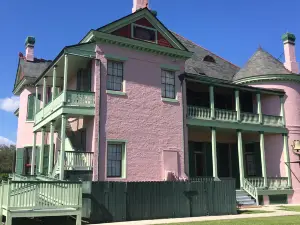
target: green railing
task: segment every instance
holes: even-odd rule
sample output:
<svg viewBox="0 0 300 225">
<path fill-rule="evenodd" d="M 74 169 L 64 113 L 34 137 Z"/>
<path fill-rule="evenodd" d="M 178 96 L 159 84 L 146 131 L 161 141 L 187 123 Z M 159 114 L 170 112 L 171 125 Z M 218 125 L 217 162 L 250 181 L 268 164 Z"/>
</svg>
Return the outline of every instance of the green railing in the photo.
<svg viewBox="0 0 300 225">
<path fill-rule="evenodd" d="M 42 120 L 50 115 L 59 108 L 65 105 L 66 106 L 73 107 L 71 106 L 78 107 L 86 107 L 91 108 L 95 107 L 94 92 L 83 92 L 79 91 L 67 90 L 66 95 L 66 102 L 64 102 L 64 93 L 62 92 L 51 102 L 48 104 L 38 112 L 35 116 L 35 124 L 36 124 L 42 121 Z"/>
<path fill-rule="evenodd" d="M 65 154 L 65 163 L 64 161 L 65 169 L 68 170 L 92 170 L 93 166 L 93 152 L 88 152 L 70 151 L 66 151 Z M 60 155 L 60 151 L 58 151 L 59 156 Z"/>
<path fill-rule="evenodd" d="M 14 210 L 31 209 L 29 210 L 41 209 L 46 210 L 46 209 L 69 208 L 75 208 L 77 209 L 82 207 L 82 184 L 79 182 L 46 181 L 45 181 L 10 181 L 6 182 L 2 182 L 0 196 L 0 207 L 9 210 Z"/>
<path fill-rule="evenodd" d="M 286 177 L 268 177 L 267 180 L 267 187 L 264 187 L 264 178 L 262 177 L 254 177 L 252 178 L 247 178 L 248 182 L 249 182 L 254 186 L 258 188 L 262 188 L 273 189 L 277 190 L 280 189 L 287 189 L 291 188 L 288 186 L 288 178 Z"/>
<path fill-rule="evenodd" d="M 233 110 L 215 109 L 215 117 L 214 119 L 218 121 L 235 122 L 239 122 L 247 124 L 260 124 L 259 117 L 259 115 L 254 113 L 250 113 L 242 112 L 240 114 L 240 121 L 238 121 L 237 113 Z M 210 108 L 199 107 L 195 106 L 188 106 L 188 111 L 187 113 L 189 118 L 198 119 L 209 120 L 213 119 L 211 117 L 211 112 Z M 268 126 L 282 126 L 282 118 L 281 116 L 277 116 L 263 115 L 263 119 L 262 124 Z"/>
<path fill-rule="evenodd" d="M 244 190 L 256 200 L 256 204 L 259 205 L 258 194 L 257 187 L 256 187 L 250 182 L 246 179 L 244 179 L 243 188 Z"/>
</svg>

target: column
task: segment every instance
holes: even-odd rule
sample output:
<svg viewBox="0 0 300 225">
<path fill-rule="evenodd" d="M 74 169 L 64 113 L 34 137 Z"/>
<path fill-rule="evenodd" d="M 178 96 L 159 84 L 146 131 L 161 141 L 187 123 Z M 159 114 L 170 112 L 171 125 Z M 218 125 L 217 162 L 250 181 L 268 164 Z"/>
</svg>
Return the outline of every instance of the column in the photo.
<svg viewBox="0 0 300 225">
<path fill-rule="evenodd" d="M 266 166 L 265 155 L 264 137 L 264 133 L 262 132 L 260 132 L 260 145 L 261 161 L 262 171 L 262 175 L 264 179 L 264 187 L 266 188 L 268 187 L 267 180 Z"/>
<path fill-rule="evenodd" d="M 243 187 L 244 175 L 244 160 L 243 149 L 242 136 L 242 132 L 241 130 L 237 130 L 238 142 L 238 150 L 239 164 L 240 180 L 240 185 L 241 189 Z"/>
<path fill-rule="evenodd" d="M 54 121 L 51 121 L 50 124 L 50 140 L 49 157 L 48 172 L 49 176 L 52 172 L 53 168 L 54 150 Z"/>
<path fill-rule="evenodd" d="M 240 121 L 241 117 L 240 106 L 239 91 L 240 90 L 235 90 L 235 107 L 237 115 L 237 121 Z"/>
<path fill-rule="evenodd" d="M 259 116 L 259 123 L 263 123 L 262 109 L 261 104 L 261 94 L 259 93 L 256 94 L 257 102 L 257 113 Z"/>
<path fill-rule="evenodd" d="M 216 128 L 212 127 L 211 130 L 211 138 L 212 152 L 212 156 L 213 172 L 213 177 L 216 179 L 218 179 L 218 174 L 217 157 L 216 140 Z"/>
<path fill-rule="evenodd" d="M 60 180 L 64 180 L 64 169 L 65 153 L 65 141 L 66 125 L 67 119 L 66 115 L 63 114 L 62 116 L 61 127 L 61 140 L 60 157 L 60 162 L 59 160 L 60 166 Z"/>
<path fill-rule="evenodd" d="M 52 89 L 52 102 L 56 97 L 57 90 L 56 85 L 56 77 L 57 73 L 56 72 L 57 67 L 56 64 L 53 68 L 53 74 Z"/>
<path fill-rule="evenodd" d="M 46 128 L 42 127 L 41 132 L 41 145 L 40 152 L 39 157 L 40 155 L 39 164 L 39 174 L 42 174 L 43 172 L 43 168 L 44 152 L 45 136 L 45 129 Z"/>
<path fill-rule="evenodd" d="M 210 85 L 212 86 L 209 86 L 210 103 L 211 117 L 213 120 L 215 117 L 215 113 L 214 98 L 214 86 Z"/>
<path fill-rule="evenodd" d="M 280 115 L 282 118 L 282 125 L 285 126 L 286 124 L 285 116 L 284 103 L 285 96 L 280 96 Z"/>
<path fill-rule="evenodd" d="M 66 97 L 67 85 L 68 69 L 68 56 L 69 55 L 65 54 L 64 59 L 65 59 L 64 64 L 64 73 L 63 84 L 63 88 L 64 102 L 66 102 L 67 98 L 66 100 L 67 95 Z"/>
<path fill-rule="evenodd" d="M 43 110 L 42 108 L 43 112 L 43 117 L 44 115 L 44 109 L 46 105 L 46 95 L 47 91 L 46 93 L 47 83 L 46 79 L 47 79 L 45 76 L 43 79 Z"/>
<path fill-rule="evenodd" d="M 286 175 L 288 178 L 288 186 L 291 187 L 292 187 L 291 171 L 290 164 L 289 148 L 288 143 L 288 134 L 283 134 L 283 143 L 284 153 L 285 167 L 286 171 Z"/>
<path fill-rule="evenodd" d="M 29 174 L 34 175 L 35 173 L 35 165 L 36 161 L 35 159 L 36 155 L 35 150 L 36 152 L 36 137 L 37 133 L 35 131 L 33 134 L 33 145 L 31 159 L 31 173 Z"/>
</svg>

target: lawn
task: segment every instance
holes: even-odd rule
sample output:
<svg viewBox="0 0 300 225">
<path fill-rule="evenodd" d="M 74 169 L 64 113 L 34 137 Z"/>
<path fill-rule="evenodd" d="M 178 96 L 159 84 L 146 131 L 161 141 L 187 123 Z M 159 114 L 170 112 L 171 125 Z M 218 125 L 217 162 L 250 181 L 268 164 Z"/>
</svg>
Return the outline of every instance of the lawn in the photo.
<svg viewBox="0 0 300 225">
<path fill-rule="evenodd" d="M 280 206 L 280 209 L 288 211 L 300 212 L 300 206 Z"/>
<path fill-rule="evenodd" d="M 277 217 L 257 218 L 245 219 L 225 220 L 213 221 L 199 222 L 183 223 L 179 223 L 169 224 L 172 225 L 294 225 L 299 224 L 299 222 L 300 216 L 282 216 L 281 217 Z"/>
</svg>

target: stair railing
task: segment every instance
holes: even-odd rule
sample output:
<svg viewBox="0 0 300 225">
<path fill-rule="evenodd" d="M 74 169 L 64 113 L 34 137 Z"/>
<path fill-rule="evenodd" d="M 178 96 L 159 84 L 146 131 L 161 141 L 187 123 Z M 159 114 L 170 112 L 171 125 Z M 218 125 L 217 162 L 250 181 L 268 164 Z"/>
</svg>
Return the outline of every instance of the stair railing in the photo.
<svg viewBox="0 0 300 225">
<path fill-rule="evenodd" d="M 247 179 L 244 179 L 244 183 L 243 188 L 247 193 L 255 199 L 257 205 L 259 205 L 258 195 L 257 188 L 258 187 L 256 187 L 250 183 Z"/>
</svg>

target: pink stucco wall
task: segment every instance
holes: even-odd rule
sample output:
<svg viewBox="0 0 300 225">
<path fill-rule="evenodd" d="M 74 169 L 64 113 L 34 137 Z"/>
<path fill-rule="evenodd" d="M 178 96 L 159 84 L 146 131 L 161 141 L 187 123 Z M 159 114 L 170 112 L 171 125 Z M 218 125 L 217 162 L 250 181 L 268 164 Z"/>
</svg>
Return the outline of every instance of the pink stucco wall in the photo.
<svg viewBox="0 0 300 225">
<path fill-rule="evenodd" d="M 284 105 L 285 110 L 286 126 L 289 132 L 288 137 L 288 142 L 290 157 L 291 162 L 299 161 L 299 156 L 294 154 L 292 150 L 293 140 L 300 140 L 300 106 L 299 102 L 300 98 L 300 84 L 296 83 L 288 82 L 275 82 L 269 84 L 253 85 L 251 86 L 267 88 L 283 89 L 286 93 L 286 97 Z M 266 156 L 267 164 L 267 172 L 274 176 L 286 176 L 286 172 L 284 166 L 284 161 L 282 149 L 283 149 L 283 141 L 281 135 L 277 135 L 276 138 L 274 135 L 265 139 Z M 291 163 L 290 166 L 292 173 L 292 182 L 294 193 L 292 196 L 289 196 L 289 203 L 300 203 L 300 174 L 299 163 Z M 279 101 L 274 99 L 274 104 L 268 102 L 269 111 L 278 111 L 277 102 L 275 106 L 275 101 Z"/>
<path fill-rule="evenodd" d="M 126 140 L 126 180 L 130 181 L 153 180 L 164 180 L 164 167 L 177 171 L 179 176 L 184 176 L 183 153 L 183 122 L 180 81 L 177 77 L 180 73 L 184 71 L 184 62 L 179 60 L 175 61 L 170 58 L 147 53 L 140 52 L 108 45 L 99 45 L 96 50 L 97 57 L 101 62 L 101 112 L 100 123 L 101 127 L 100 136 L 100 149 L 98 170 L 94 176 L 101 180 L 111 180 L 106 177 L 106 139 L 117 139 Z M 107 60 L 103 55 L 110 54 L 129 58 L 124 63 L 124 76 L 126 96 L 119 96 L 106 93 Z M 178 102 L 174 103 L 161 101 L 161 64 L 176 65 L 180 66 L 181 71 L 176 72 L 176 90 Z M 178 152 L 178 161 L 174 160 L 166 162 L 169 165 L 164 165 L 164 151 Z M 96 110 L 95 120 L 98 115 Z M 99 92 L 99 86 L 97 86 L 97 92 Z"/>
</svg>

